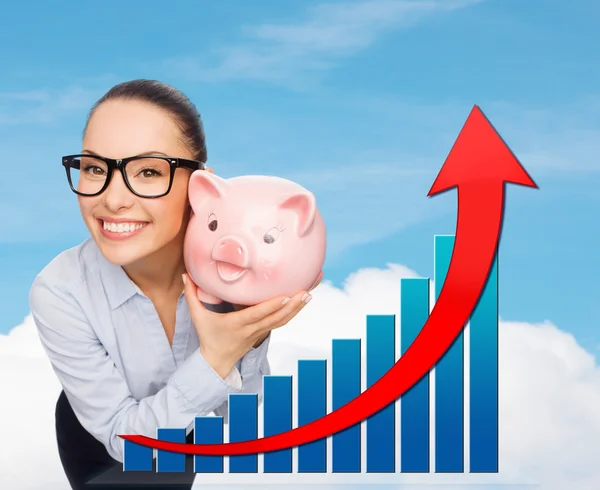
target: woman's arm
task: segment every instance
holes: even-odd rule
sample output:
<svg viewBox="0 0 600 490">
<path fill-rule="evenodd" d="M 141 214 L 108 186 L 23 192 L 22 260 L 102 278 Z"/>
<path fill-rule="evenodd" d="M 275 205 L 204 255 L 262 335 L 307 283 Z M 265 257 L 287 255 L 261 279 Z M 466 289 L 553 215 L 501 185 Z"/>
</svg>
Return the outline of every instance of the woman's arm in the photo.
<svg viewBox="0 0 600 490">
<path fill-rule="evenodd" d="M 263 398 L 263 376 L 271 374 L 270 366 L 267 357 L 269 345 L 271 337 L 270 331 L 268 335 L 257 347 L 253 347 L 236 365 L 241 375 L 242 381 L 242 388 L 240 391 L 244 393 L 256 393 L 258 396 L 258 404 L 261 405 Z M 224 424 L 228 422 L 228 400 L 214 410 L 215 415 L 223 417 Z"/>
<path fill-rule="evenodd" d="M 158 393 L 138 401 L 133 397 L 128 385 L 94 332 L 79 304 L 65 288 L 47 284 L 42 277 L 37 276 L 30 293 L 30 308 L 44 349 L 74 411 L 83 427 L 105 445 L 110 455 L 118 461 L 123 461 L 123 441 L 118 434 L 137 434 L 155 438 L 157 427 L 188 427 L 196 416 L 206 415 L 225 405 L 229 394 L 241 392 L 241 388 L 233 386 L 217 374 L 205 361 L 198 350 L 182 364 Z M 251 355 L 248 362 L 240 362 L 242 375 L 256 372 Z M 254 377 L 250 374 L 248 384 Z"/>
</svg>

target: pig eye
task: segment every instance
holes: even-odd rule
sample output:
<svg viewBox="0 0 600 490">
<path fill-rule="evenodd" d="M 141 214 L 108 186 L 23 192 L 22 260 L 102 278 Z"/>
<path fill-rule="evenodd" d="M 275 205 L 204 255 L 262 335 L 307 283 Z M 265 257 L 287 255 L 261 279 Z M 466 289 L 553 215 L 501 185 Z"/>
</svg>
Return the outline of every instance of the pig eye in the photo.
<svg viewBox="0 0 600 490">
<path fill-rule="evenodd" d="M 263 239 L 265 243 L 270 244 L 271 244 L 276 241 L 279 236 L 280 232 L 280 228 L 274 227 L 267 231 L 268 232 L 264 235 Z"/>
<path fill-rule="evenodd" d="M 211 213 L 209 216 L 208 221 L 208 226 L 209 230 L 214 231 L 217 229 L 218 223 L 215 215 Z"/>
</svg>

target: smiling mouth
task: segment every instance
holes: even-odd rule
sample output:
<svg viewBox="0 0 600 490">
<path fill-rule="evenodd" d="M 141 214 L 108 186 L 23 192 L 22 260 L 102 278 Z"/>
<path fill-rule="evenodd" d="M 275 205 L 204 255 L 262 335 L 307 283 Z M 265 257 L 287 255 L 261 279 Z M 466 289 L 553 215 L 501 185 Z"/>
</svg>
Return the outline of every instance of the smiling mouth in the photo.
<svg viewBox="0 0 600 490">
<path fill-rule="evenodd" d="M 242 277 L 248 270 L 248 269 L 226 262 L 220 261 L 216 261 L 216 266 L 217 272 L 220 278 L 225 282 L 231 283 L 236 281 Z"/>
<path fill-rule="evenodd" d="M 109 231 L 115 233 L 130 233 L 139 230 L 144 227 L 149 223 L 143 222 L 130 222 L 119 223 L 109 222 L 99 219 L 102 226 L 105 231 Z"/>
</svg>

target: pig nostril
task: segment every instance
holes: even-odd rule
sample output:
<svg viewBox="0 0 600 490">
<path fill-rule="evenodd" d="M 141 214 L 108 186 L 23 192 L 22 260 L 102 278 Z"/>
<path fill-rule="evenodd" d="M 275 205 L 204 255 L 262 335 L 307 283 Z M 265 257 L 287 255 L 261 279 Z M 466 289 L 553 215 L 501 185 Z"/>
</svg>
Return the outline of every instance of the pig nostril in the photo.
<svg viewBox="0 0 600 490">
<path fill-rule="evenodd" d="M 242 248 L 240 247 L 238 247 L 238 254 L 242 255 L 240 254 L 242 254 Z"/>
<path fill-rule="evenodd" d="M 223 242 L 220 244 L 220 248 L 223 248 L 225 245 L 225 243 Z"/>
</svg>

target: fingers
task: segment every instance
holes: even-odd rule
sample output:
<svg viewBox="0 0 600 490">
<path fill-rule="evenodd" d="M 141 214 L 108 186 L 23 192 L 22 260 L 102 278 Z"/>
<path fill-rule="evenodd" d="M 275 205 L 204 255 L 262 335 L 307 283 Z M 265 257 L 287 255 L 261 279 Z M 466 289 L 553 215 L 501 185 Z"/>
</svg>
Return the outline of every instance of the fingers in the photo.
<svg viewBox="0 0 600 490">
<path fill-rule="evenodd" d="M 188 304 L 188 306 L 192 315 L 197 315 L 209 310 L 207 310 L 199 299 L 197 295 L 197 287 L 188 274 L 183 274 L 182 277 L 184 284 L 184 295 Z"/>
<path fill-rule="evenodd" d="M 312 298 L 310 294 L 306 292 L 301 292 L 292 297 L 289 303 L 279 310 L 272 313 L 249 327 L 259 333 L 263 333 L 273 329 L 278 328 L 284 325 L 301 311 Z"/>
<path fill-rule="evenodd" d="M 304 301 L 294 310 L 285 317 L 278 322 L 276 328 L 279 328 L 286 325 L 294 318 L 299 314 L 302 309 L 306 306 L 308 302 Z"/>
<path fill-rule="evenodd" d="M 285 307 L 292 300 L 283 296 L 279 296 L 263 302 L 256 305 L 239 310 L 232 314 L 244 325 L 250 325 L 260 321 L 264 318 Z"/>
</svg>

